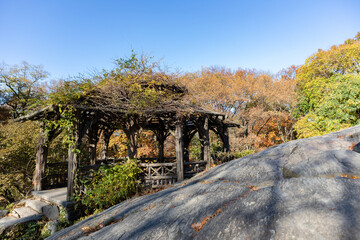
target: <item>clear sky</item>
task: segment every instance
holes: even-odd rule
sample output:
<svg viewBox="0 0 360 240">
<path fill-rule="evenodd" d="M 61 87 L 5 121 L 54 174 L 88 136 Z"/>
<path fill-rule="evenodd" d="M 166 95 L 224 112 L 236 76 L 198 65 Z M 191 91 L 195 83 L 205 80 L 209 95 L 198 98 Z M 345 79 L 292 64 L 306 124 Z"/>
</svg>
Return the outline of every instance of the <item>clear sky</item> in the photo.
<svg viewBox="0 0 360 240">
<path fill-rule="evenodd" d="M 185 71 L 195 71 L 204 67 L 216 65 L 232 68 L 253 68 L 274 73 L 293 64 L 298 65 L 303 64 L 305 59 L 320 48 L 326 49 L 332 45 L 341 43 L 348 38 L 353 38 L 360 29 L 360 0 L 220 0 L 131 0 L 127 1 L 93 0 L 0 0 L 0 61 L 11 65 L 19 63 L 24 60 L 32 64 L 41 64 L 55 78 L 71 76 L 92 71 L 111 68 L 114 59 L 130 55 L 132 49 L 139 53 L 145 52 L 157 59 L 161 58 L 165 64 L 172 68 L 179 68 Z"/>
</svg>

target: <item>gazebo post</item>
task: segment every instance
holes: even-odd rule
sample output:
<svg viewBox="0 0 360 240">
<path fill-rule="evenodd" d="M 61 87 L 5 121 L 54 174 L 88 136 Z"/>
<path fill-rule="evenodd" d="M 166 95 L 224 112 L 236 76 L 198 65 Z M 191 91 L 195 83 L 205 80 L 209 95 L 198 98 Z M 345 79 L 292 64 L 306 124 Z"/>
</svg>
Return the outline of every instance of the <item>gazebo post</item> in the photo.
<svg viewBox="0 0 360 240">
<path fill-rule="evenodd" d="M 103 132 L 103 142 L 101 151 L 101 155 L 100 157 L 102 160 L 107 158 L 108 152 L 109 141 L 112 134 L 113 134 L 114 130 L 111 129 L 107 127 L 105 128 L 104 128 L 102 132 Z"/>
<path fill-rule="evenodd" d="M 180 182 L 184 180 L 184 152 L 183 133 L 183 121 L 182 117 L 179 117 L 176 122 L 175 131 L 175 145 L 176 149 L 177 177 L 177 181 Z"/>
<path fill-rule="evenodd" d="M 123 131 L 124 131 L 127 137 L 128 141 L 128 157 L 131 159 L 136 158 L 137 154 L 137 133 L 140 128 L 138 124 L 138 120 L 136 116 L 131 116 L 125 124 Z"/>
<path fill-rule="evenodd" d="M 77 171 L 79 158 L 78 160 L 78 154 L 75 152 L 79 149 L 82 142 L 82 138 L 84 135 L 86 131 L 86 122 L 80 121 L 78 118 L 78 121 L 76 129 L 73 134 L 74 140 L 74 144 L 70 144 L 68 151 L 68 170 L 67 191 L 67 201 L 72 201 L 72 196 L 74 192 L 74 182 L 76 173 Z"/>
<path fill-rule="evenodd" d="M 204 161 L 208 162 L 207 163 L 207 169 L 211 168 L 212 162 L 210 150 L 210 146 L 209 131 L 209 120 L 208 116 L 206 116 L 204 117 L 203 126 L 203 151 Z"/>
<path fill-rule="evenodd" d="M 197 131 L 198 130 L 193 130 L 185 128 L 183 136 L 184 140 L 183 139 L 184 145 L 184 161 L 187 162 L 189 161 L 190 154 L 189 150 L 189 146 L 191 142 L 192 138 L 193 138 Z"/>
<path fill-rule="evenodd" d="M 223 126 L 223 151 L 226 152 L 230 152 L 229 134 L 229 130 L 227 125 L 225 123 Z"/>
<path fill-rule="evenodd" d="M 57 130 L 59 129 L 54 129 L 48 132 L 45 131 L 45 126 L 43 123 L 40 128 L 40 134 L 39 141 L 37 145 L 36 159 L 36 163 L 33 181 L 34 190 L 39 191 L 43 190 L 43 180 L 45 173 L 45 171 L 47 160 L 49 145 L 52 139 L 58 135 Z"/>
<path fill-rule="evenodd" d="M 167 135 L 162 133 L 161 132 L 159 136 L 157 136 L 158 148 L 158 156 L 159 162 L 164 162 L 164 143 L 166 139 Z"/>
<path fill-rule="evenodd" d="M 39 141 L 37 146 L 36 159 L 36 164 L 33 181 L 34 191 L 39 191 L 43 190 L 43 186 L 42 182 L 44 175 L 45 171 L 45 167 L 47 160 L 48 150 L 48 146 L 46 143 L 46 137 L 44 132 L 44 128 L 42 125 L 40 129 L 40 134 Z"/>
<path fill-rule="evenodd" d="M 89 159 L 90 165 L 94 165 L 96 161 L 96 151 L 97 145 L 99 138 L 99 130 L 98 126 L 92 126 L 92 127 L 89 131 L 88 136 L 89 134 Z"/>
<path fill-rule="evenodd" d="M 164 144 L 166 140 L 169 135 L 169 132 L 167 131 L 165 126 L 162 120 L 159 117 L 159 127 L 157 128 L 153 128 L 151 129 L 154 133 L 156 136 L 157 145 L 158 149 L 158 161 L 160 162 L 164 162 Z"/>
</svg>

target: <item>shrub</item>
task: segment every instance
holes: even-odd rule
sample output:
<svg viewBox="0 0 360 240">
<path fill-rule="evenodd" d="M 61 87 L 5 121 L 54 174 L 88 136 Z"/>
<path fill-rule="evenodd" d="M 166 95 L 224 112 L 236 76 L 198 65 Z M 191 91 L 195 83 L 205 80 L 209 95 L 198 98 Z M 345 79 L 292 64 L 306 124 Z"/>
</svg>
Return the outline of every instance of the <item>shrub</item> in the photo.
<svg viewBox="0 0 360 240">
<path fill-rule="evenodd" d="M 121 165 L 114 165 L 101 167 L 98 171 L 95 172 L 93 177 L 78 181 L 86 190 L 81 192 L 77 191 L 75 195 L 75 200 L 87 209 L 84 211 L 88 214 L 97 209 L 105 209 L 133 196 L 137 192 L 139 185 L 139 178 L 141 171 L 137 164 L 137 160 L 128 160 L 127 162 Z"/>
<path fill-rule="evenodd" d="M 214 155 L 213 156 L 216 165 L 217 165 L 230 161 L 236 159 L 244 157 L 251 154 L 255 153 L 255 150 L 244 150 L 240 152 L 229 152 L 231 153 L 225 152 L 219 152 Z"/>
<path fill-rule="evenodd" d="M 36 146 L 38 139 L 38 134 L 39 132 L 37 123 L 29 122 L 22 123 L 14 122 L 10 122 L 7 124 L 0 124 L 0 196 L 6 200 L 1 205 L 5 205 L 19 200 L 29 193 L 32 187 L 31 181 L 35 165 Z"/>
</svg>

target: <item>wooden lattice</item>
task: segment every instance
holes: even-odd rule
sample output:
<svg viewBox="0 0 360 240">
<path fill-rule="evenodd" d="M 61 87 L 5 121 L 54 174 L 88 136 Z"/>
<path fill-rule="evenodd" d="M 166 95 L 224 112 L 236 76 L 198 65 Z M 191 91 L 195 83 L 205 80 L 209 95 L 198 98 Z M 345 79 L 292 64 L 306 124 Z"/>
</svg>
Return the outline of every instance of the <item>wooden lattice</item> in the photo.
<svg viewBox="0 0 360 240">
<path fill-rule="evenodd" d="M 143 170 L 143 180 L 145 184 L 146 185 L 151 186 L 154 188 L 163 187 L 163 186 L 175 183 L 177 181 L 176 168 L 176 163 L 143 163 L 139 165 Z"/>
</svg>

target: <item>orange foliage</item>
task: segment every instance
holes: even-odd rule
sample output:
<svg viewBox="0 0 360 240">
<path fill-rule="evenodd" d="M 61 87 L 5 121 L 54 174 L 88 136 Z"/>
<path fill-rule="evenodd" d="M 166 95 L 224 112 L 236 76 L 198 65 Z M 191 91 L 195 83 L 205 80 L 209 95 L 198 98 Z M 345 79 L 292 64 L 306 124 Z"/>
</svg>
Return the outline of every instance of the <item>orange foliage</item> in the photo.
<svg viewBox="0 0 360 240">
<path fill-rule="evenodd" d="M 273 145 L 292 140 L 294 136 L 293 130 L 294 120 L 291 115 L 296 103 L 294 78 L 298 67 L 292 66 L 282 71 L 276 76 L 253 70 L 248 70 L 240 69 L 236 71 L 232 71 L 228 69 L 219 67 L 205 68 L 198 72 L 186 74 L 181 80 L 188 88 L 193 101 L 199 103 L 216 111 L 223 112 L 232 120 L 240 124 L 241 128 L 237 130 L 235 137 L 232 141 L 232 148 L 236 150 L 253 149 L 259 150 Z"/>
</svg>

